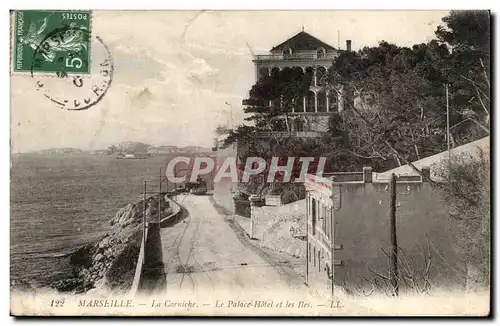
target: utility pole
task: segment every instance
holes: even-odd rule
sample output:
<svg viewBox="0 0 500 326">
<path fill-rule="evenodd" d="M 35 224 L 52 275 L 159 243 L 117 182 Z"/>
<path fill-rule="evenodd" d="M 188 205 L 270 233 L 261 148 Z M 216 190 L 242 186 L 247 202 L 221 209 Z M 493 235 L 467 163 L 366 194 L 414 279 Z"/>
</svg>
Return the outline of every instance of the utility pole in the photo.
<svg viewBox="0 0 500 326">
<path fill-rule="evenodd" d="M 159 174 L 159 190 L 158 207 L 158 223 L 162 222 L 161 221 L 161 208 L 162 190 L 162 170 L 160 167 Z"/>
<path fill-rule="evenodd" d="M 447 121 L 447 140 L 448 152 L 449 164 L 451 164 L 451 155 L 450 136 L 450 124 L 449 105 L 449 98 L 448 87 L 448 83 L 445 84 L 446 101 Z"/>
<path fill-rule="evenodd" d="M 309 230 L 308 226 L 309 224 L 309 194 L 310 193 L 306 192 L 306 215 L 305 213 L 306 219 L 306 285 L 309 286 L 309 236 L 308 238 Z"/>
<path fill-rule="evenodd" d="M 147 183 L 148 182 L 144 181 L 144 198 L 143 203 L 144 201 L 143 210 L 143 241 L 144 255 L 145 257 L 146 243 L 146 214 L 147 208 L 146 197 L 147 191 L 146 186 L 147 188 Z M 145 261 L 143 258 L 143 265 Z"/>
<path fill-rule="evenodd" d="M 226 101 L 225 104 L 229 106 L 230 108 L 230 126 L 232 130 L 233 128 L 233 108 L 232 104 L 231 104 Z"/>
<path fill-rule="evenodd" d="M 330 272 L 331 274 L 331 291 L 332 299 L 333 301 L 334 295 L 334 262 L 335 264 L 334 257 L 335 246 L 334 241 L 334 211 L 333 207 L 329 207 L 330 213 L 328 217 L 330 220 L 330 238 L 331 244 L 330 242 L 331 268 Z"/>
<path fill-rule="evenodd" d="M 399 296 L 398 261 L 398 250 L 396 228 L 396 201 L 397 197 L 396 180 L 396 175 L 392 172 L 390 179 L 389 187 L 390 195 L 390 238 L 391 242 L 390 265 L 390 278 L 391 284 L 394 290 L 395 296 Z"/>
<path fill-rule="evenodd" d="M 175 201 L 177 197 L 177 184 L 178 183 L 174 182 L 174 191 L 173 196 Z M 176 173 L 176 166 L 175 164 L 173 172 L 174 178 L 177 176 Z"/>
</svg>

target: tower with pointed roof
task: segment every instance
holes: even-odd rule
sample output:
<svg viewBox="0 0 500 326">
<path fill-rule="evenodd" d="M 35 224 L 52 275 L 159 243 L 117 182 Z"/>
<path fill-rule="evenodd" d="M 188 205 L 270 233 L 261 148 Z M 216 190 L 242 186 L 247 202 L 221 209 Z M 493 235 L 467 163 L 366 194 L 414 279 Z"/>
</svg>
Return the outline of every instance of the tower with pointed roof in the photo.
<svg viewBox="0 0 500 326">
<path fill-rule="evenodd" d="M 335 58 L 337 58 L 341 50 L 336 48 L 304 31 L 304 27 L 302 27 L 302 31 L 283 42 L 273 47 L 268 54 L 258 55 L 254 55 L 253 60 L 255 67 L 255 77 L 256 83 L 262 76 L 270 76 L 285 68 L 300 68 L 305 73 L 307 72 L 315 74 L 307 96 L 293 110 L 294 123 L 292 125 L 292 130 L 301 133 L 301 135 L 318 136 L 327 131 L 329 116 L 342 110 L 342 97 L 337 91 L 326 89 L 325 80 L 328 70 L 332 65 Z"/>
</svg>

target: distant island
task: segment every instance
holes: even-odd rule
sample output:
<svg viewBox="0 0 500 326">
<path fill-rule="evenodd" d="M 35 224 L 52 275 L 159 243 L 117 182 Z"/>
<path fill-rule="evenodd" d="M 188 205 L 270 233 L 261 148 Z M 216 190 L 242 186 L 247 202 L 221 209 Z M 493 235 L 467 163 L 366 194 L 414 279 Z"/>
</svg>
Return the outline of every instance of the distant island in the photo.
<svg viewBox="0 0 500 326">
<path fill-rule="evenodd" d="M 120 157 L 129 157 L 134 156 L 143 158 L 146 157 L 167 154 L 200 154 L 213 152 L 210 148 L 206 148 L 201 146 L 191 146 L 179 147 L 170 145 L 158 146 L 154 146 L 146 143 L 129 141 L 125 141 L 114 145 L 109 146 L 105 149 L 91 150 L 86 150 L 75 148 L 51 148 L 37 151 L 27 152 L 30 154 L 53 155 L 63 155 L 86 154 L 97 155 L 101 156 L 106 155 L 110 155 Z"/>
<path fill-rule="evenodd" d="M 18 154 L 32 154 L 51 155 L 60 155 L 81 154 L 88 153 L 91 151 L 88 151 L 76 148 L 50 148 L 48 149 L 40 150 L 36 151 L 32 151 L 23 153 L 15 153 Z"/>
</svg>

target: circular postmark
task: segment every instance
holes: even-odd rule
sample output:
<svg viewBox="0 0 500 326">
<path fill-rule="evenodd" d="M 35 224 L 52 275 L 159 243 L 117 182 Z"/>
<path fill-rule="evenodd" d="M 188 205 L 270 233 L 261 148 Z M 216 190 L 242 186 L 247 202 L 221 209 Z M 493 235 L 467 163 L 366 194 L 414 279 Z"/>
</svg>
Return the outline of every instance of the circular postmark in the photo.
<svg viewBox="0 0 500 326">
<path fill-rule="evenodd" d="M 62 109 L 71 111 L 86 110 L 100 102 L 106 94 L 111 85 L 113 78 L 114 66 L 113 59 L 108 47 L 99 36 L 92 37 L 89 30 L 70 25 L 53 30 L 42 40 L 34 52 L 31 64 L 31 75 L 35 80 L 36 91 L 43 93 L 43 96 Z M 37 68 L 48 60 L 56 48 L 61 51 L 65 51 L 65 56 L 59 58 L 60 69 L 51 76 L 36 74 Z M 66 67 L 80 67 L 88 65 L 88 74 L 76 73 L 67 70 Z M 87 51 L 86 56 L 81 51 Z"/>
</svg>

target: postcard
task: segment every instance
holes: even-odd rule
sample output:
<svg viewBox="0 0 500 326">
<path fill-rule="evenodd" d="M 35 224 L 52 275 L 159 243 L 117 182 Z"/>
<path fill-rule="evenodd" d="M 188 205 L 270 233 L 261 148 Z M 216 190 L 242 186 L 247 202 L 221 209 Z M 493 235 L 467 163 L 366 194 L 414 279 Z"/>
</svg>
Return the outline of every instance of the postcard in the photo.
<svg viewBox="0 0 500 326">
<path fill-rule="evenodd" d="M 490 312 L 490 114 L 491 104 L 490 11 L 233 11 L 229 10 L 167 11 L 60 10 L 11 10 L 10 68 L 10 262 L 11 316 L 488 316 Z"/>
</svg>

